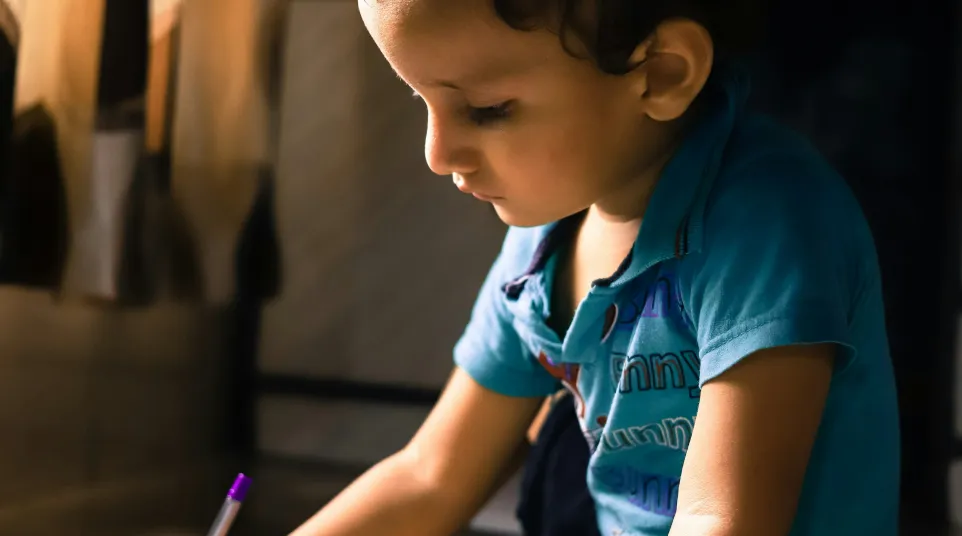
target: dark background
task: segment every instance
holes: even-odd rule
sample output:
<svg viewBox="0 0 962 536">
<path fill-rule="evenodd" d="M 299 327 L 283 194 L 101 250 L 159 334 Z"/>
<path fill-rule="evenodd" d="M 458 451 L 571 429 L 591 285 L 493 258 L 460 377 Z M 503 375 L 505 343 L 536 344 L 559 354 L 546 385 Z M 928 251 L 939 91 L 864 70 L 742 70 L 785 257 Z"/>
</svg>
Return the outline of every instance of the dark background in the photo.
<svg viewBox="0 0 962 536">
<path fill-rule="evenodd" d="M 759 52 L 754 103 L 810 136 L 849 181 L 860 200 L 875 234 L 883 275 L 890 340 L 900 394 L 903 437 L 903 501 L 908 515 L 934 519 L 947 518 L 947 477 L 949 460 L 959 453 L 952 429 L 954 376 L 953 337 L 962 303 L 959 291 L 959 217 L 962 179 L 956 156 L 962 148 L 957 137 L 959 101 L 959 2 L 814 1 L 804 2 L 777 1 L 771 9 L 764 47 Z"/>
</svg>

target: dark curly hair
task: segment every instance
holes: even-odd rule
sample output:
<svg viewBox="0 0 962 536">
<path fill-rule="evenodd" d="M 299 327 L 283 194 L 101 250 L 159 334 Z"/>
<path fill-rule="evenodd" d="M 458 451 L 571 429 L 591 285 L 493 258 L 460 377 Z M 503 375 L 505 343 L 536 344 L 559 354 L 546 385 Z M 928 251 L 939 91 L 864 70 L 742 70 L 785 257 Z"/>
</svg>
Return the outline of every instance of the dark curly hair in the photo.
<svg viewBox="0 0 962 536">
<path fill-rule="evenodd" d="M 610 74 L 624 74 L 630 70 L 629 59 L 635 48 L 647 38 L 666 19 L 677 17 L 689 18 L 705 26 L 714 39 L 717 57 L 736 56 L 754 44 L 761 34 L 759 22 L 764 11 L 764 0 L 493 0 L 494 8 L 498 16 L 512 28 L 525 31 L 543 28 L 557 31 L 565 49 L 572 53 L 569 38 L 576 37 L 584 46 L 599 69 Z M 583 12 L 587 1 L 593 2 L 595 28 L 587 28 L 579 15 Z"/>
</svg>

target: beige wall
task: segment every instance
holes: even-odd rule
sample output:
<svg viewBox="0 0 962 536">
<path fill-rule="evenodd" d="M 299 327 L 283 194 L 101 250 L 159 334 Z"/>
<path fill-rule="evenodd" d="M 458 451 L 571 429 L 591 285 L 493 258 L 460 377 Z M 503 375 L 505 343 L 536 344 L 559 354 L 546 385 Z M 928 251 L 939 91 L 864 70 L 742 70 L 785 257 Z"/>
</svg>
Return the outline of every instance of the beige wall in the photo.
<svg viewBox="0 0 962 536">
<path fill-rule="evenodd" d="M 381 57 L 363 29 L 354 1 L 300 1 L 291 4 L 285 59 L 278 159 L 277 213 L 283 257 L 283 294 L 266 307 L 261 334 L 260 369 L 268 373 L 437 388 L 441 386 L 452 368 L 451 351 L 468 318 L 476 292 L 502 240 L 504 228 L 489 208 L 457 191 L 447 178 L 432 176 L 423 159 L 425 112 Z M 369 465 L 404 445 L 425 416 L 426 408 L 273 396 L 263 396 L 258 406 L 259 448 L 271 454 L 359 465 Z"/>
<path fill-rule="evenodd" d="M 474 296 L 500 244 L 505 229 L 488 207 L 458 192 L 447 179 L 431 175 L 423 159 L 425 113 L 380 55 L 362 27 L 355 1 L 296 1 L 291 4 L 284 71 L 278 167 L 277 213 L 284 263 L 284 294 L 267 308 L 262 332 L 261 365 L 265 371 L 311 376 L 438 387 L 451 370 L 451 350 L 466 321 Z"/>
<path fill-rule="evenodd" d="M 16 18 L 20 19 L 24 12 L 27 0 L 4 0 Z"/>
</svg>

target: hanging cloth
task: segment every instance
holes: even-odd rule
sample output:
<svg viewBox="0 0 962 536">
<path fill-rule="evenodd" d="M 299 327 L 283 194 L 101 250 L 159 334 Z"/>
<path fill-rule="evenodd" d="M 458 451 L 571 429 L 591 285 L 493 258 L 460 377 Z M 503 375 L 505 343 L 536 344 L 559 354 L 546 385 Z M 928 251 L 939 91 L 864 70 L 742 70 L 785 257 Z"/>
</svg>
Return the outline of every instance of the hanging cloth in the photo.
<svg viewBox="0 0 962 536">
<path fill-rule="evenodd" d="M 49 108 L 40 101 L 22 109 L 14 118 L 14 97 L 21 30 L 22 5 L 0 0 L 0 283 L 22 285 L 56 291 L 60 287 L 65 263 L 68 233 L 66 195 L 60 164 L 56 124 Z"/>
</svg>

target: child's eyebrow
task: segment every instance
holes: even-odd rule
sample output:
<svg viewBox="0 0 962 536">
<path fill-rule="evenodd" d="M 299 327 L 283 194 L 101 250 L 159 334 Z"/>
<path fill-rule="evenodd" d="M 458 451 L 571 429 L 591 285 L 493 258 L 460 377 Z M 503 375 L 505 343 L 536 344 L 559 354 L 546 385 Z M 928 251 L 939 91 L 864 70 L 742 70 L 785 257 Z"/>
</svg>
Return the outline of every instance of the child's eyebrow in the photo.
<svg viewBox="0 0 962 536">
<path fill-rule="evenodd" d="M 430 86 L 441 87 L 463 91 L 466 88 L 481 87 L 493 84 L 508 77 L 509 73 L 504 70 L 495 71 L 491 70 L 471 74 L 454 80 L 431 80 L 426 84 Z"/>
<path fill-rule="evenodd" d="M 467 74 L 465 74 L 453 79 L 435 79 L 423 81 L 418 81 L 416 85 L 430 87 L 441 87 L 464 91 L 469 88 L 482 88 L 493 85 L 508 78 L 516 75 L 522 71 L 522 67 L 516 64 L 514 65 L 492 65 Z M 396 76 L 410 86 L 415 85 L 401 78 L 399 74 L 395 73 Z"/>
</svg>

